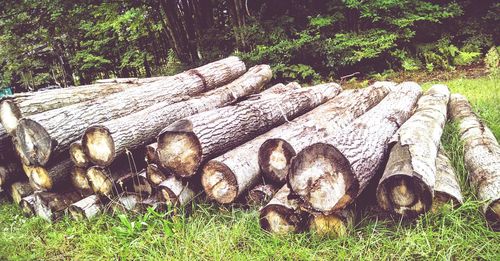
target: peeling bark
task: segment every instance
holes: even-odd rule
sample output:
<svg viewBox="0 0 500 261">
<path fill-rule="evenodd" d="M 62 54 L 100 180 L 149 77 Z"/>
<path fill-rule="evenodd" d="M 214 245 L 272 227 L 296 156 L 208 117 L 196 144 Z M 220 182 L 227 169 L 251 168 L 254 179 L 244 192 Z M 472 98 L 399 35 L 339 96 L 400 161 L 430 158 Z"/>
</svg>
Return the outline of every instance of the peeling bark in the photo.
<svg viewBox="0 0 500 261">
<path fill-rule="evenodd" d="M 434 188 L 434 195 L 432 209 L 437 210 L 441 206 L 448 203 L 452 204 L 452 206 L 460 206 L 463 202 L 463 198 L 461 190 L 457 176 L 448 157 L 447 157 L 442 145 L 441 145 L 438 151 L 436 162 L 436 180 Z"/>
</svg>

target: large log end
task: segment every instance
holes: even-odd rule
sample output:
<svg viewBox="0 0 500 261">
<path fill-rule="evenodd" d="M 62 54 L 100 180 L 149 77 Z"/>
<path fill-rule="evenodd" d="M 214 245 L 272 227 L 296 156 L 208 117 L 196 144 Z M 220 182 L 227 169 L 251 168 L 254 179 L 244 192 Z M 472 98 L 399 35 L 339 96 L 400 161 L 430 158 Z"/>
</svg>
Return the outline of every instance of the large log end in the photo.
<svg viewBox="0 0 500 261">
<path fill-rule="evenodd" d="M 116 156 L 114 142 L 112 136 L 110 132 L 106 127 L 100 126 L 92 126 L 87 129 L 82 137 L 82 146 L 85 153 L 88 157 L 91 162 L 97 165 L 102 166 L 108 166 L 112 163 Z"/>
<path fill-rule="evenodd" d="M 302 206 L 309 211 L 314 212 L 319 212 L 327 214 L 344 208 L 350 203 L 357 194 L 359 185 L 353 174 L 348 161 L 336 147 L 322 143 L 316 143 L 303 149 L 292 161 L 288 178 L 288 183 L 292 193 L 299 196 L 302 202 Z"/>
<path fill-rule="evenodd" d="M 43 166 L 46 165 L 50 158 L 54 144 L 50 136 L 43 126 L 38 123 L 34 121 L 29 119 L 24 118 L 19 121 L 18 126 L 16 130 L 17 144 L 20 148 L 19 153 L 22 153 L 24 157 L 28 160 L 31 165 L 39 165 Z"/>
<path fill-rule="evenodd" d="M 97 166 L 93 166 L 88 169 L 86 174 L 89 181 L 93 190 L 96 194 L 101 195 L 109 196 L 112 194 L 114 186 L 113 182 L 109 177 L 109 175 L 106 170 L 102 168 Z"/>
<path fill-rule="evenodd" d="M 38 166 L 33 166 L 29 168 L 30 174 L 30 178 L 32 182 L 32 184 L 36 190 L 45 191 L 51 190 L 53 187 L 53 182 L 46 168 Z"/>
<path fill-rule="evenodd" d="M 286 181 L 286 176 L 287 176 L 291 160 L 296 154 L 296 153 L 292 146 L 286 141 L 282 139 L 268 139 L 263 143 L 259 149 L 258 156 L 259 165 L 262 171 L 264 176 L 272 181 L 277 183 L 282 184 Z"/>
<path fill-rule="evenodd" d="M 236 198 L 238 194 L 238 186 L 236 178 L 232 170 L 223 163 L 215 160 L 211 160 L 203 167 L 201 181 L 206 194 L 211 199 L 223 204 L 227 204 L 233 202 Z"/>
</svg>

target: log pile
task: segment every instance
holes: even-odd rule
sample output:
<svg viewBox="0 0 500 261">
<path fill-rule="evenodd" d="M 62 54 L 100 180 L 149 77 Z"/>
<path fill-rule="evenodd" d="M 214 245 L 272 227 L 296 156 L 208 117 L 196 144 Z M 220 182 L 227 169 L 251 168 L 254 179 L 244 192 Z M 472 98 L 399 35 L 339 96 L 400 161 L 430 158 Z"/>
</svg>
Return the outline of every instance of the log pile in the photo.
<svg viewBox="0 0 500 261">
<path fill-rule="evenodd" d="M 447 86 L 435 85 L 423 95 L 419 85 L 412 82 L 401 83 L 377 82 L 366 88 L 342 91 L 341 86 L 332 82 L 304 88 L 297 83 L 268 85 L 273 76 L 269 65 L 258 65 L 248 69 L 237 57 L 229 57 L 173 76 L 142 79 L 131 78 L 102 80 L 93 85 L 14 95 L 0 100 L 0 191 L 5 190 L 25 214 L 53 221 L 66 214 L 75 219 L 91 219 L 104 212 L 141 213 L 150 208 L 160 211 L 175 211 L 190 207 L 203 200 L 226 204 L 237 203 L 259 208 L 261 228 L 272 233 L 292 233 L 310 231 L 321 236 L 336 237 L 347 235 L 355 222 L 357 198 L 371 182 L 378 186 L 375 195 L 383 211 L 412 218 L 448 203 L 458 207 L 463 201 L 459 181 L 440 142 L 448 111 L 452 119 L 460 125 L 470 183 L 477 188 L 478 199 L 485 201 L 484 214 L 490 225 L 498 230 L 499 210 L 499 145 L 489 130 L 472 112 L 470 106 L 462 96 L 450 95 Z"/>
</svg>

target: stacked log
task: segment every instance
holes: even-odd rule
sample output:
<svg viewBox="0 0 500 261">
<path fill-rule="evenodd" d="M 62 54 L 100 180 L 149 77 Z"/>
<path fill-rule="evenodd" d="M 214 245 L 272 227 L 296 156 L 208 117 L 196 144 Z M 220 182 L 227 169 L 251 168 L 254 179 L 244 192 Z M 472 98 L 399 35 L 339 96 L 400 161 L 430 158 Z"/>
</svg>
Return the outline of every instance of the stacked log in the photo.
<svg viewBox="0 0 500 261">
<path fill-rule="evenodd" d="M 273 197 L 276 192 L 277 192 L 277 188 L 274 185 L 270 184 L 259 184 L 250 190 L 246 198 L 246 203 L 249 205 L 259 206 L 263 206 L 267 204 Z"/>
<path fill-rule="evenodd" d="M 102 166 L 107 166 L 112 163 L 115 157 L 123 152 L 127 149 L 135 148 L 146 143 L 151 142 L 162 129 L 175 121 L 194 114 L 221 107 L 245 96 L 256 93 L 272 78 L 272 72 L 269 66 L 265 65 L 260 65 L 251 68 L 248 72 L 234 81 L 222 87 L 216 89 L 203 95 L 180 102 L 172 104 L 172 100 L 166 100 L 136 113 L 89 127 L 85 132 L 82 139 L 83 149 L 93 163 Z"/>
<path fill-rule="evenodd" d="M 484 202 L 482 210 L 490 226 L 496 231 L 500 230 L 500 147 L 494 135 L 489 129 L 472 110 L 471 106 L 465 97 L 459 94 L 452 94 L 450 101 L 450 113 L 451 119 L 459 125 L 460 138 L 463 144 L 464 154 L 464 162 L 469 174 L 468 179 L 472 187 L 475 188 L 478 199 Z"/>
<path fill-rule="evenodd" d="M 16 132 L 22 151 L 32 165 L 46 165 L 53 154 L 63 153 L 68 150 L 70 144 L 80 138 L 89 126 L 118 118 L 149 107 L 157 103 L 169 100 L 173 103 L 187 99 L 189 95 L 195 95 L 213 89 L 234 79 L 242 74 L 245 69 L 244 63 L 235 57 L 230 57 L 207 65 L 178 74 L 164 81 L 155 82 L 139 88 L 133 88 L 101 98 L 68 106 L 29 116 L 20 120 Z"/>
<path fill-rule="evenodd" d="M 449 89 L 444 85 L 434 85 L 419 99 L 415 113 L 402 125 L 392 140 L 392 147 L 386 167 L 377 189 L 377 200 L 382 209 L 407 217 L 414 217 L 427 211 L 431 208 L 436 178 L 436 160 L 441 137 L 447 117 L 447 107 L 450 96 Z"/>
<path fill-rule="evenodd" d="M 198 114 L 173 123 L 159 133 L 157 153 L 159 164 L 165 169 L 180 177 L 193 177 L 203 162 L 210 157 L 224 152 L 270 129 L 304 113 L 335 96 L 341 90 L 327 85 L 322 85 L 311 88 L 292 90 L 283 94 L 264 95 L 245 101 L 234 106 L 230 106 Z M 217 172 L 217 165 L 212 169 Z"/>
<path fill-rule="evenodd" d="M 96 195 L 91 195 L 84 198 L 74 203 L 69 206 L 68 211 L 72 218 L 77 220 L 90 219 L 103 212 L 103 205 L 100 198 Z"/>
<path fill-rule="evenodd" d="M 410 117 L 414 106 L 421 93 L 421 88 L 415 83 L 407 82 L 397 86 L 377 105 L 355 120 L 341 131 L 329 137 L 325 137 L 323 142 L 313 144 L 301 150 L 292 161 L 287 182 L 294 196 L 300 198 L 301 207 L 313 213 L 329 214 L 337 212 L 345 208 L 362 192 L 374 175 L 378 167 L 383 163 L 390 139 L 401 125 Z"/>
<path fill-rule="evenodd" d="M 443 149 L 441 144 L 437 154 L 436 163 L 436 179 L 434 189 L 434 194 L 432 206 L 432 210 L 437 210 L 441 206 L 449 203 L 453 206 L 457 206 L 463 204 L 463 198 L 458 178 L 453 168 L 450 160 Z"/>
</svg>

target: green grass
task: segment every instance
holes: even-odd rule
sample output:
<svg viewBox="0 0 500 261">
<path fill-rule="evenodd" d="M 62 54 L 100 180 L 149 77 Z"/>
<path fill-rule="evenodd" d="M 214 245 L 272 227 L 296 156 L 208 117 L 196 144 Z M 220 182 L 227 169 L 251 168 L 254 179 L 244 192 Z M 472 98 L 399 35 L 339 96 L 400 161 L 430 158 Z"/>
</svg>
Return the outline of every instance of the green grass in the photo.
<svg viewBox="0 0 500 261">
<path fill-rule="evenodd" d="M 133 217 L 103 215 L 89 222 L 77 222 L 66 218 L 56 224 L 50 224 L 38 218 L 24 218 L 18 207 L 11 204 L 0 205 L 0 260 L 5 259 L 51 259 L 103 260 L 114 259 L 157 259 L 180 260 L 202 259 L 217 260 L 241 260 L 308 259 L 331 260 L 345 259 L 358 260 L 389 259 L 406 260 L 410 259 L 431 260 L 466 260 L 475 259 L 500 260 L 500 233 L 493 232 L 486 227 L 483 217 L 479 210 L 480 202 L 476 201 L 466 181 L 466 174 L 462 161 L 462 150 L 455 125 L 448 123 L 442 140 L 460 177 L 466 200 L 462 206 L 456 209 L 445 206 L 440 213 L 429 213 L 410 223 L 388 220 L 377 219 L 366 211 L 360 213 L 366 213 L 350 231 L 348 236 L 340 239 L 328 239 L 309 233 L 281 236 L 271 235 L 261 230 L 258 223 L 258 211 L 204 204 L 194 206 L 193 213 L 188 217 L 178 216 L 173 219 L 151 213 Z M 457 79 L 446 82 L 453 92 L 459 92 L 467 96 L 475 109 L 499 139 L 500 135 L 500 90 L 499 77 L 484 77 L 477 79 Z M 430 82 L 423 87 L 429 88 Z"/>
</svg>

